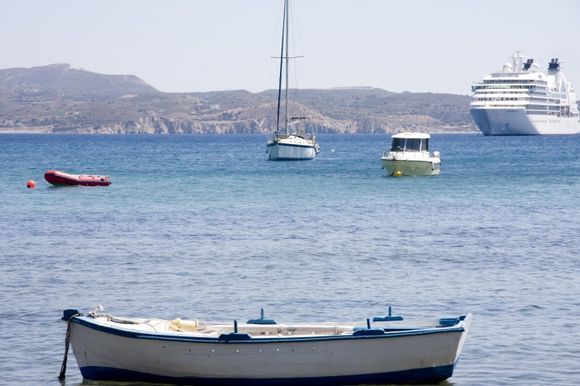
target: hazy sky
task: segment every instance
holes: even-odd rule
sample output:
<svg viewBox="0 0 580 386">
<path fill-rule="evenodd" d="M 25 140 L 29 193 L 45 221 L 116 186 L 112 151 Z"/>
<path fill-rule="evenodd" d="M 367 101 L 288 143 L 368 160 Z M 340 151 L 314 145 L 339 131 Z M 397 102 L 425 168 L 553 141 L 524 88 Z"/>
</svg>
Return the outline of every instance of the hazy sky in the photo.
<svg viewBox="0 0 580 386">
<path fill-rule="evenodd" d="M 469 94 L 471 83 L 509 61 L 512 51 L 519 50 L 546 66 L 551 57 L 559 57 L 568 79 L 580 91 L 580 1 L 568 0 L 293 0 L 291 4 L 293 53 L 305 57 L 293 61 L 292 85 L 302 88 L 369 86 L 395 91 L 424 91 Z M 258 91 L 277 87 L 277 62 L 270 57 L 278 55 L 283 0 L 0 0 L 0 68 L 39 66 L 54 63 L 68 63 L 77 68 L 108 74 L 135 74 L 162 91 L 201 91 L 235 89 Z"/>
</svg>

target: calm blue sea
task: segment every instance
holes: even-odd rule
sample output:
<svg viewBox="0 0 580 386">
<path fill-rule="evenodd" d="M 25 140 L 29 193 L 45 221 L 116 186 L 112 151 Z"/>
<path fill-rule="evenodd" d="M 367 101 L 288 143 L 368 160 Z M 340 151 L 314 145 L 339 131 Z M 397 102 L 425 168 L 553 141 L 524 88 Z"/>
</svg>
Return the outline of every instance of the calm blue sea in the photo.
<svg viewBox="0 0 580 386">
<path fill-rule="evenodd" d="M 397 313 L 410 318 L 454 316 L 473 311 L 475 319 L 456 372 L 446 385 L 575 385 L 580 384 L 580 136 L 528 137 L 485 137 L 477 135 L 432 135 L 431 148 L 442 152 L 442 174 L 434 177 L 384 177 L 379 162 L 380 153 L 389 147 L 389 135 L 318 136 L 323 150 L 316 160 L 303 162 L 267 162 L 264 137 L 256 135 L 208 136 L 108 136 L 4 135 L 0 135 L 0 384 L 56 385 L 64 350 L 65 324 L 59 319 L 65 307 L 89 311 L 101 303 L 109 313 L 131 316 L 241 320 L 258 316 L 262 306 L 267 316 L 283 321 L 361 320 L 386 312 L 387 304 Z M 114 184 L 106 188 L 54 188 L 44 181 L 43 174 L 47 169 L 110 175 Z M 83 383 L 72 352 L 69 358 L 66 386 Z M 35 190 L 25 188 L 29 178 L 38 182 Z"/>
</svg>

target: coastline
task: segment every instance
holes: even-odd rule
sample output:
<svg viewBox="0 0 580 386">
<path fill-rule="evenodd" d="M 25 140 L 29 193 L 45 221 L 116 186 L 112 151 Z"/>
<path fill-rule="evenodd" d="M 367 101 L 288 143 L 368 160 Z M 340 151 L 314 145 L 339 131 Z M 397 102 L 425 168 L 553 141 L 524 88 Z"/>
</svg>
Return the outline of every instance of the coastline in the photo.
<svg viewBox="0 0 580 386">
<path fill-rule="evenodd" d="M 24 127 L 0 127 L 0 135 L 5 134 L 44 134 L 49 135 L 53 134 L 60 135 L 64 134 L 69 135 L 153 135 L 191 135 L 195 136 L 202 135 L 246 135 L 250 134 L 261 135 L 267 135 L 268 133 L 227 132 L 220 133 L 212 132 L 176 133 L 166 132 L 159 133 L 143 132 L 122 132 L 100 131 L 94 131 L 90 132 L 86 131 L 78 132 L 73 131 L 59 132 L 54 132 L 51 126 L 40 126 L 38 127 L 30 126 Z M 333 133 L 319 133 L 319 135 L 331 134 L 342 135 L 368 135 L 383 134 L 390 135 L 406 131 L 425 131 L 434 134 L 475 134 L 480 133 L 478 129 L 474 127 L 470 130 L 466 130 L 466 127 L 462 126 L 456 130 L 441 130 L 436 128 L 431 130 L 405 129 L 398 128 L 390 131 L 372 132 L 342 132 L 338 131 Z"/>
<path fill-rule="evenodd" d="M 51 127 L 47 126 L 33 127 L 35 126 L 27 126 L 23 127 L 0 127 L 0 134 L 54 134 Z"/>
</svg>

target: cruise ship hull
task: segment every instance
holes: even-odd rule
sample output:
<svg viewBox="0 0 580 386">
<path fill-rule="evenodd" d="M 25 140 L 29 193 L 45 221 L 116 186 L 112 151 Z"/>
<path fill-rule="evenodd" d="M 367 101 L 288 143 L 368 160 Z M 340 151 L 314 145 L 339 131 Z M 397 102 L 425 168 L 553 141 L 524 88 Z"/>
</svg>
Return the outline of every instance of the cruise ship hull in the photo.
<svg viewBox="0 0 580 386">
<path fill-rule="evenodd" d="M 527 135 L 555 135 L 580 134 L 580 120 L 576 117 L 560 117 L 544 115 L 528 115 L 524 109 L 473 108 L 470 111 L 474 121 L 482 133 L 487 136 L 504 136 Z"/>
</svg>

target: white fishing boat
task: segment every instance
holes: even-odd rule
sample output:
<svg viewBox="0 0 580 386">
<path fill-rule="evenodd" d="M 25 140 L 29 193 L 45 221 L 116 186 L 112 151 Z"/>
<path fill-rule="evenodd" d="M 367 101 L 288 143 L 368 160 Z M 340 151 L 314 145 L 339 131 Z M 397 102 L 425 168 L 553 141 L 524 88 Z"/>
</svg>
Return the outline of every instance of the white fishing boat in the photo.
<svg viewBox="0 0 580 386">
<path fill-rule="evenodd" d="M 381 158 L 381 162 L 387 175 L 398 176 L 414 176 L 439 175 L 441 166 L 440 153 L 437 151 L 430 153 L 429 148 L 430 135 L 426 133 L 400 133 L 392 136 L 392 145 L 390 151 L 384 152 Z"/>
<path fill-rule="evenodd" d="M 62 318 L 68 321 L 66 354 L 70 342 L 83 378 L 90 380 L 135 381 L 206 385 L 263 385 L 397 383 L 439 382 L 452 376 L 466 338 L 472 315 L 439 319 L 428 322 L 409 323 L 396 316 L 377 317 L 359 326 L 355 323 L 340 323 L 286 324 L 262 317 L 242 323 L 209 323 L 196 320 L 117 317 L 102 313 L 102 309 L 84 315 L 75 310 L 66 310 Z M 66 353 L 60 379 L 65 377 Z"/>
<path fill-rule="evenodd" d="M 284 13 L 282 31 L 282 41 L 281 48 L 277 106 L 276 128 L 272 136 L 267 141 L 268 160 L 313 160 L 319 152 L 320 148 L 314 135 L 306 134 L 302 125 L 297 125 L 304 117 L 289 117 L 288 92 L 289 56 L 289 0 L 284 0 Z M 284 97 L 284 115 L 282 123 L 281 110 L 282 91 L 283 75 L 285 79 L 284 88 L 285 92 Z"/>
</svg>

